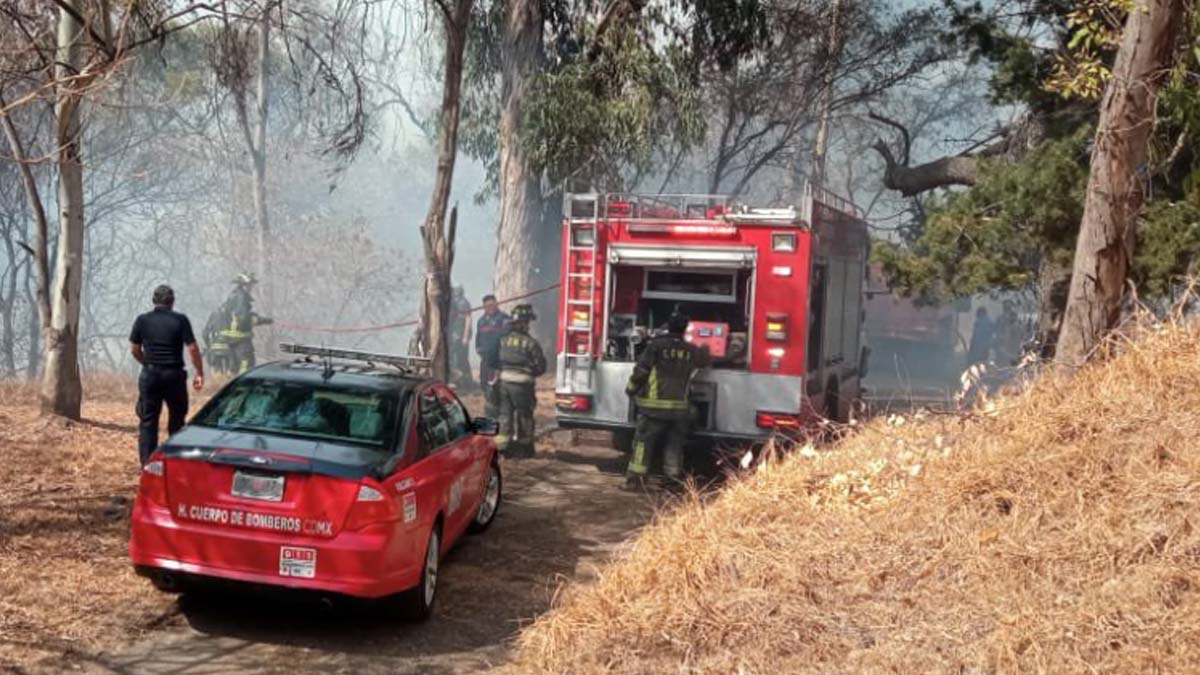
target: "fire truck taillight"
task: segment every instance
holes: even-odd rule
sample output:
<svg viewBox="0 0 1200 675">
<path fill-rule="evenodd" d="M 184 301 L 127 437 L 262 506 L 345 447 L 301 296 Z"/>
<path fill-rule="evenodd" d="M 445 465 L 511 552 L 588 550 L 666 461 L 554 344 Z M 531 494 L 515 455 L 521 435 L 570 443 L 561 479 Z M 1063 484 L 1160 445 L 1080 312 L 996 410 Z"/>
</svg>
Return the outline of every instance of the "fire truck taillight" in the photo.
<svg viewBox="0 0 1200 675">
<path fill-rule="evenodd" d="M 767 412 L 759 411 L 756 415 L 756 424 L 759 428 L 770 429 L 795 429 L 800 427 L 800 420 L 799 415 L 784 413 Z"/>
<path fill-rule="evenodd" d="M 591 410 L 591 397 L 584 395 L 560 395 L 556 397 L 556 406 L 559 410 L 573 412 L 587 412 Z"/>
<path fill-rule="evenodd" d="M 766 317 L 766 339 L 772 341 L 787 341 L 787 324 L 788 316 L 784 314 L 769 313 Z"/>
</svg>

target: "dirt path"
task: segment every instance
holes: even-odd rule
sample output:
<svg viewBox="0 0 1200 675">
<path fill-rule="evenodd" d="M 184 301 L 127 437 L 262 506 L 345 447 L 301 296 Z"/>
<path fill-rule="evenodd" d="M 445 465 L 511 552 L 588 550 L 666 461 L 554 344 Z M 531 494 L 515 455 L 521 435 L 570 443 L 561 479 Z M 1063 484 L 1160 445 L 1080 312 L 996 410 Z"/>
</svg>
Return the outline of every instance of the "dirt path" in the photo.
<svg viewBox="0 0 1200 675">
<path fill-rule="evenodd" d="M 436 614 L 425 624 L 406 624 L 360 609 L 327 610 L 311 600 L 273 595 L 232 595 L 186 596 L 178 605 L 178 613 L 165 621 L 165 629 L 122 651 L 87 659 L 77 672 L 131 675 L 209 675 L 241 673 L 461 673 L 482 671 L 504 659 L 512 638 L 521 626 L 547 610 L 561 581 L 589 577 L 597 563 L 648 520 L 655 506 L 650 497 L 620 491 L 623 456 L 594 442 L 571 445 L 569 434 L 558 433 L 537 459 L 505 463 L 506 498 L 493 528 L 481 536 L 465 538 L 444 562 Z"/>
</svg>

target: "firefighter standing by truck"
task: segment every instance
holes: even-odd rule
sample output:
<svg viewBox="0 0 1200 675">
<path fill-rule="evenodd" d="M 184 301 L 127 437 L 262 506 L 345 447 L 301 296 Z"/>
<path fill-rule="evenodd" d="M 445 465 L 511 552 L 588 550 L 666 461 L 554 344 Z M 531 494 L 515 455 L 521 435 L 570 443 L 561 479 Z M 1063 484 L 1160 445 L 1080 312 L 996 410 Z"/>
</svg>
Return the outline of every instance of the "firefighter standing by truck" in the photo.
<svg viewBox="0 0 1200 675">
<path fill-rule="evenodd" d="M 271 324 L 273 320 L 259 315 L 253 311 L 253 299 L 251 288 L 258 283 L 253 274 L 240 274 L 234 281 L 235 287 L 222 308 L 226 320 L 225 327 L 217 334 L 221 341 L 228 346 L 229 356 L 236 373 L 240 374 L 255 366 L 255 354 L 253 342 L 253 331 L 255 326 Z"/>
<path fill-rule="evenodd" d="M 491 392 L 500 415 L 500 428 L 496 443 L 506 456 L 514 458 L 534 457 L 534 410 L 536 406 L 536 379 L 546 371 L 547 365 L 543 349 L 536 339 L 529 335 L 529 323 L 537 318 L 529 304 L 522 304 L 514 308 L 508 333 L 498 340 L 492 361 L 496 366 L 495 382 Z"/>
<path fill-rule="evenodd" d="M 691 413 L 688 395 L 690 382 L 697 370 L 709 366 L 711 360 L 707 348 L 694 346 L 684 339 L 688 324 L 688 318 L 676 312 L 668 319 L 667 334 L 651 339 L 639 358 L 626 388 L 626 393 L 635 399 L 637 414 L 633 453 L 627 469 L 626 484 L 627 489 L 641 488 L 659 448 L 663 449 L 662 467 L 667 478 L 676 481 L 683 477 L 683 449 L 691 429 Z"/>
</svg>

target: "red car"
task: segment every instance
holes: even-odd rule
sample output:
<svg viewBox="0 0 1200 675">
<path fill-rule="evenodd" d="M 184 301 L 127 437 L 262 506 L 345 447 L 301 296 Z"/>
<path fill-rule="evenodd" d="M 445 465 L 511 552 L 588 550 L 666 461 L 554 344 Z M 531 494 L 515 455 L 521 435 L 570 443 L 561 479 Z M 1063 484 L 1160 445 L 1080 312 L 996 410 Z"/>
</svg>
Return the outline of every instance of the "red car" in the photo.
<svg viewBox="0 0 1200 675">
<path fill-rule="evenodd" d="M 483 532 L 493 521 L 500 505 L 502 480 L 495 442 L 496 422 L 472 417 L 449 388 L 410 369 L 419 359 L 284 344 L 284 350 L 307 355 L 292 362 L 275 362 L 248 372 L 225 386 L 186 426 L 161 446 L 144 466 L 132 516 L 131 557 L 136 570 L 164 591 L 177 591 L 196 578 L 212 578 L 312 590 L 365 598 L 397 597 L 416 619 L 429 616 L 435 599 L 439 560 L 465 532 Z"/>
</svg>

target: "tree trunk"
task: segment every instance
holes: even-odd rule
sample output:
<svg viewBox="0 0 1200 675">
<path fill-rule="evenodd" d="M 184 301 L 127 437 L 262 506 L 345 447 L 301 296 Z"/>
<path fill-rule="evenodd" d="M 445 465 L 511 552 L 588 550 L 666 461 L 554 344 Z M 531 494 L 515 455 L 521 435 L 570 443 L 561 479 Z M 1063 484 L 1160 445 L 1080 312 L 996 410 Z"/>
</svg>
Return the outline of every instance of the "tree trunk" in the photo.
<svg viewBox="0 0 1200 675">
<path fill-rule="evenodd" d="M 37 277 L 37 307 L 42 333 L 48 331 L 50 323 L 50 282 L 48 240 L 48 221 L 36 181 L 26 157 L 20 137 L 9 115 L 4 113 L 0 117 L 12 156 L 21 176 L 23 190 L 35 223 L 35 238 L 33 250 L 33 262 Z M 0 98 L 0 107 L 4 104 Z"/>
<path fill-rule="evenodd" d="M 1038 278 L 1038 314 L 1035 340 L 1038 344 L 1039 356 L 1044 359 L 1053 358 L 1055 354 L 1063 316 L 1067 301 L 1071 276 L 1070 266 L 1054 263 L 1047 254 L 1039 265 Z"/>
<path fill-rule="evenodd" d="M 27 324 L 28 332 L 28 345 L 26 371 L 26 379 L 32 381 L 37 377 L 40 367 L 41 347 L 40 349 L 42 330 L 39 313 L 36 308 L 35 293 L 30 286 L 32 273 L 27 267 L 24 282 L 24 291 L 27 302 L 30 308 Z"/>
<path fill-rule="evenodd" d="M 5 377 L 16 377 L 17 371 L 15 351 L 16 341 L 14 318 L 17 292 L 17 280 L 20 270 L 17 248 L 13 243 L 13 232 L 6 228 L 4 239 L 6 255 L 10 263 L 5 273 L 3 284 L 5 288 L 4 292 L 0 292 L 0 373 Z"/>
<path fill-rule="evenodd" d="M 873 146 L 885 161 L 884 186 L 889 189 L 900 191 L 903 196 L 910 197 L 936 188 L 954 185 L 971 186 L 975 184 L 978 174 L 978 158 L 974 156 L 958 156 L 944 157 L 919 165 L 911 167 L 897 161 L 886 144 L 880 141 Z"/>
<path fill-rule="evenodd" d="M 502 93 L 499 129 L 500 193 L 500 212 L 493 289 L 500 298 L 513 297 L 552 282 L 547 277 L 554 267 L 546 263 L 559 257 L 559 240 L 557 229 L 544 227 L 540 176 L 532 170 L 522 144 L 523 103 L 529 94 L 529 88 L 542 63 L 543 19 L 539 0 L 512 0 L 506 4 L 501 53 L 501 75 Z"/>
<path fill-rule="evenodd" d="M 841 27 L 842 0 L 833 0 L 832 15 L 828 45 L 829 55 L 823 77 L 818 110 L 819 116 L 815 138 L 811 172 L 811 181 L 814 186 L 824 188 L 826 180 L 826 160 L 828 152 L 829 132 L 833 91 L 843 43 Z"/>
<path fill-rule="evenodd" d="M 59 234 L 53 288 L 50 300 L 50 323 L 44 339 L 45 361 L 40 397 L 43 412 L 74 419 L 80 419 L 82 394 L 78 358 L 79 321 L 83 271 L 84 217 L 83 171 L 80 148 L 81 132 L 79 83 L 57 86 L 55 110 L 57 158 L 59 177 Z M 82 69 L 82 24 L 76 20 L 82 3 L 78 0 L 62 0 L 69 9 L 60 9 L 57 38 L 58 53 L 54 76 L 61 82 L 77 75 Z"/>
<path fill-rule="evenodd" d="M 453 244 L 457 222 L 457 208 L 451 215 L 448 234 L 446 230 L 446 216 L 457 151 L 457 140 L 461 108 L 461 90 L 467 29 L 473 0 L 453 0 L 453 3 L 437 3 L 443 12 L 446 43 L 443 94 L 440 112 L 438 164 L 429 212 L 421 228 L 426 260 L 426 275 L 423 326 L 425 332 L 424 343 L 433 361 L 433 373 L 436 378 L 446 380 L 450 372 L 446 324 L 450 307 L 450 278 L 453 261 Z"/>
<path fill-rule="evenodd" d="M 270 228 L 266 200 L 266 135 L 268 116 L 270 20 L 269 5 L 262 13 L 258 35 L 257 51 L 258 67 L 256 82 L 256 116 L 251 153 L 252 157 L 253 195 L 256 222 L 257 242 L 257 276 L 264 289 L 268 286 Z"/>
<path fill-rule="evenodd" d="M 1176 41 L 1184 21 L 1185 7 L 1183 0 L 1148 0 L 1136 3 L 1128 16 L 1112 73 L 1100 110 L 1082 221 L 1077 241 L 1067 307 L 1057 350 L 1057 361 L 1073 368 L 1087 360 L 1108 330 L 1118 325 L 1127 274 L 1134 250 L 1136 221 L 1143 199 L 1142 178 L 1137 174 L 1146 164 L 1149 137 L 1154 125 L 1154 108 L 1156 91 L 1169 70 Z"/>
</svg>

